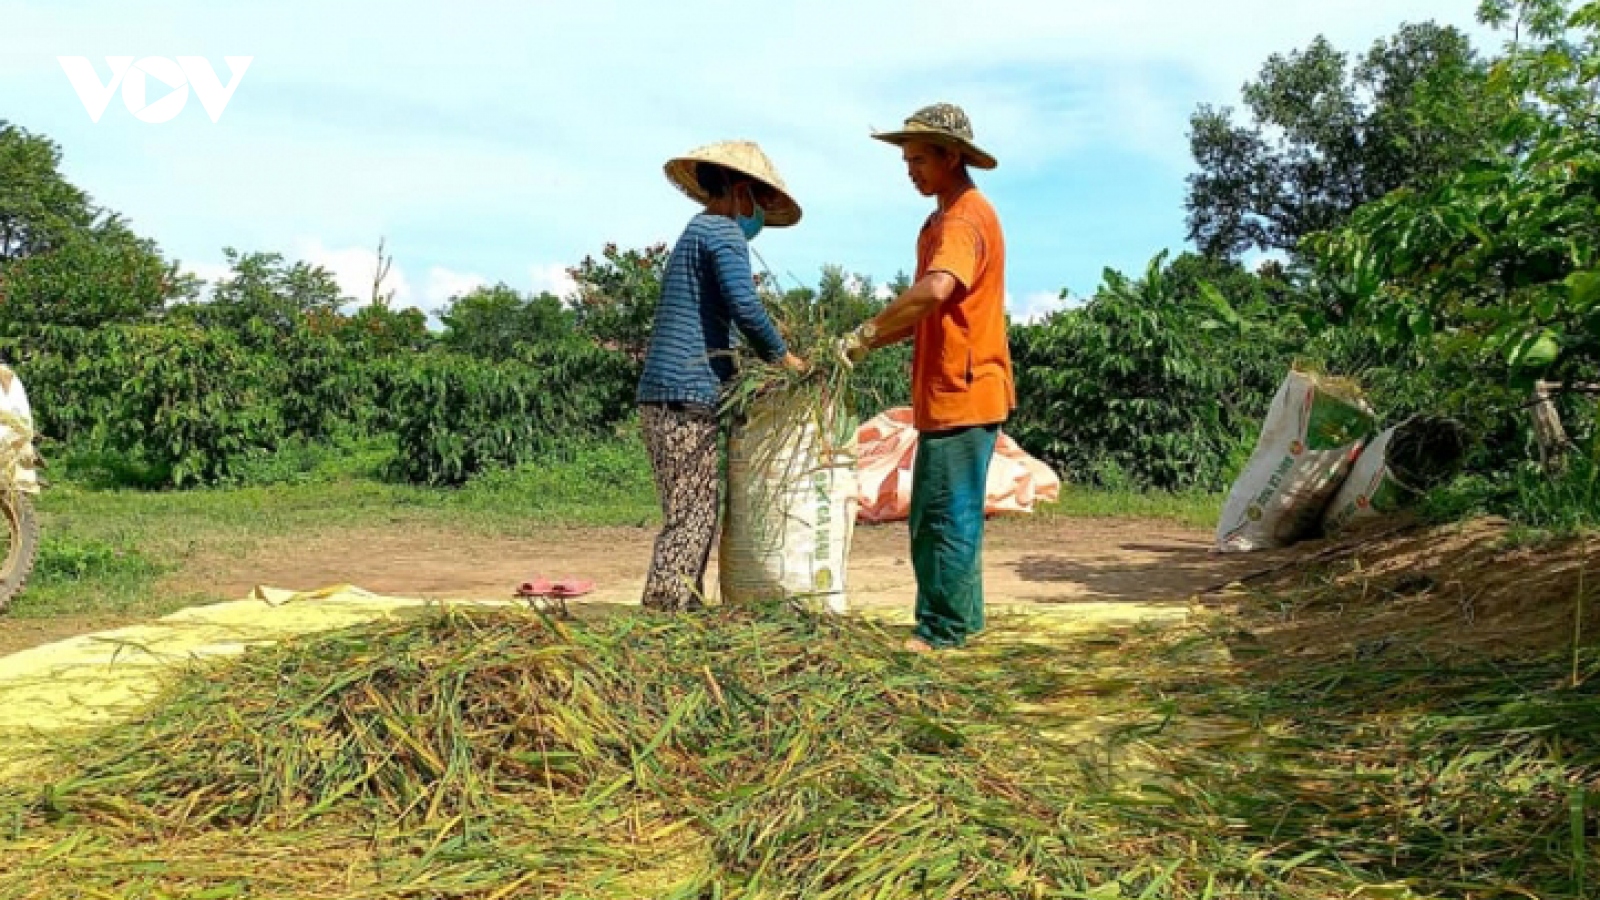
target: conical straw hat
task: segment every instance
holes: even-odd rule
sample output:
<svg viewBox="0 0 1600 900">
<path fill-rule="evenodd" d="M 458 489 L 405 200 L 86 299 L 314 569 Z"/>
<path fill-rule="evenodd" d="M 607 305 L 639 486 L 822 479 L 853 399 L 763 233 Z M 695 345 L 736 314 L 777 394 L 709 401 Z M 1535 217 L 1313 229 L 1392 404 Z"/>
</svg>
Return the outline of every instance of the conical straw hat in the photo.
<svg viewBox="0 0 1600 900">
<path fill-rule="evenodd" d="M 709 203 L 710 197 L 696 178 L 696 165 L 702 162 L 716 164 L 749 176 L 771 188 L 778 199 L 773 209 L 763 205 L 766 225 L 777 227 L 789 226 L 798 222 L 802 215 L 801 208 L 791 196 L 770 160 L 755 142 L 742 140 L 729 140 L 715 143 L 695 149 L 684 155 L 669 160 L 664 167 L 668 179 L 688 196 L 701 204 Z"/>
</svg>

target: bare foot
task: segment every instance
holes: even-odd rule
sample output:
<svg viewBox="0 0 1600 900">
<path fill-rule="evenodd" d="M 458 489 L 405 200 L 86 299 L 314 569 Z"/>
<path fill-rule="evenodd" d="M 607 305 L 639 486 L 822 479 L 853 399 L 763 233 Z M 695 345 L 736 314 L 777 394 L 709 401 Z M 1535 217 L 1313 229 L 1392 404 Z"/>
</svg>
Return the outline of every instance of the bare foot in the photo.
<svg viewBox="0 0 1600 900">
<path fill-rule="evenodd" d="M 904 649 L 911 652 L 921 654 L 929 654 L 934 652 L 934 648 L 929 644 L 918 637 L 907 638 L 903 645 Z"/>
</svg>

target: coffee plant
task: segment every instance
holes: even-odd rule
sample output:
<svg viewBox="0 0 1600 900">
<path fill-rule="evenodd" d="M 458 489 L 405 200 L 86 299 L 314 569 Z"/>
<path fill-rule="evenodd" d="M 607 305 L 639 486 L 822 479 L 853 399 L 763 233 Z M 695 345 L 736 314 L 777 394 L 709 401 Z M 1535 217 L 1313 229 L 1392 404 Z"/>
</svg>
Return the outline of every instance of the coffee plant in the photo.
<svg viewBox="0 0 1600 900">
<path fill-rule="evenodd" d="M 221 480 L 245 457 L 268 450 L 284 437 L 283 401 L 287 385 L 279 360 L 246 350 L 230 332 L 178 325 L 109 326 L 96 329 L 54 328 L 27 342 L 12 342 L 4 351 L 15 361 L 29 389 L 42 436 L 54 442 L 113 449 L 159 472 L 164 483 L 178 487 Z"/>
<path fill-rule="evenodd" d="M 1040 324 L 1012 328 L 1020 407 L 1008 430 L 1026 448 L 1053 464 L 1067 482 L 1176 489 L 1224 487 L 1230 461 L 1258 422 L 1290 359 L 1286 327 L 1275 320 L 1257 297 L 1226 298 L 1209 282 L 1194 281 L 1185 293 L 1160 254 L 1137 282 L 1110 270 L 1101 289 L 1084 307 L 1057 312 Z"/>
<path fill-rule="evenodd" d="M 521 360 L 496 362 L 442 352 L 423 357 L 400 373 L 393 393 L 394 418 L 399 447 L 396 467 L 407 480 L 435 485 L 458 485 L 485 469 L 513 466 L 534 458 L 563 439 L 606 434 L 624 419 L 632 405 L 633 367 L 626 355 L 573 341 L 528 349 Z"/>
</svg>

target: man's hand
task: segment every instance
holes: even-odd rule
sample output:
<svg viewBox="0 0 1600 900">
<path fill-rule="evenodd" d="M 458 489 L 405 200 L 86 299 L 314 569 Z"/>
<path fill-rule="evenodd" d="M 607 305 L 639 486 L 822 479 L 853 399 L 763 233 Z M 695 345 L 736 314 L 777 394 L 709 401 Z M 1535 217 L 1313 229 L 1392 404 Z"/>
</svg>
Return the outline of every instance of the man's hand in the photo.
<svg viewBox="0 0 1600 900">
<path fill-rule="evenodd" d="M 836 345 L 836 353 L 848 366 L 853 367 L 861 361 L 871 350 L 871 340 L 875 334 L 875 327 L 869 322 L 859 327 L 840 339 Z"/>
<path fill-rule="evenodd" d="M 782 362 L 784 367 L 794 372 L 802 374 L 808 371 L 810 367 L 808 363 L 791 352 L 786 355 Z"/>
</svg>

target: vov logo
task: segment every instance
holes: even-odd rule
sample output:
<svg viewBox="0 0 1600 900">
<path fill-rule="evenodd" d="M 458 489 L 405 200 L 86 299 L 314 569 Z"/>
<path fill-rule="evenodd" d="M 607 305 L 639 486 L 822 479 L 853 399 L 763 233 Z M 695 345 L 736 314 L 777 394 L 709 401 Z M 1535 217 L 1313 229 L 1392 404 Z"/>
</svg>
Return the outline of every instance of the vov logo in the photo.
<svg viewBox="0 0 1600 900">
<path fill-rule="evenodd" d="M 204 57 L 178 57 L 176 61 L 163 57 L 147 57 L 137 60 L 130 56 L 105 57 L 111 73 L 110 82 L 102 82 L 89 58 L 63 56 L 58 59 L 93 122 L 98 123 L 111 99 L 120 87 L 124 103 L 135 118 L 148 123 L 165 123 L 179 115 L 187 104 L 192 86 L 213 123 L 218 121 L 254 58 L 247 56 L 223 57 L 230 71 L 230 82 L 224 87 L 211 65 Z M 151 101 L 151 80 L 168 89 L 165 95 Z"/>
</svg>

